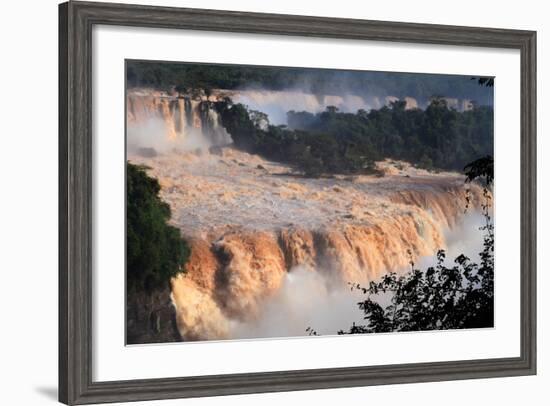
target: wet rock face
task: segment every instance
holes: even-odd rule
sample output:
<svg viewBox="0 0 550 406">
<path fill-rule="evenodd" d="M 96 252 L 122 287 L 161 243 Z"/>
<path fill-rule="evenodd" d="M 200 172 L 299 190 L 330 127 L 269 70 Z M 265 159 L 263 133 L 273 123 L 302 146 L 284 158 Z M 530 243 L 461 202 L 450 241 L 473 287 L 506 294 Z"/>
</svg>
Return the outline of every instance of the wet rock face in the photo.
<svg viewBox="0 0 550 406">
<path fill-rule="evenodd" d="M 129 155 L 131 161 L 149 166 L 149 174 L 160 180 L 162 199 L 171 205 L 173 222 L 191 244 L 191 256 L 186 266 L 187 273 L 172 280 L 172 291 L 177 329 L 184 340 L 220 339 L 231 338 L 235 323 L 245 323 L 260 317 L 264 304 L 279 292 L 287 275 L 297 269 L 320 273 L 333 286 L 344 286 L 349 282 L 364 283 L 378 278 L 388 271 L 398 271 L 408 268 L 410 260 L 432 255 L 446 246 L 445 233 L 456 225 L 464 214 L 467 192 L 470 196 L 471 208 L 479 207 L 482 197 L 482 190 L 476 185 L 464 185 L 464 176 L 454 173 L 431 173 L 411 167 L 405 163 L 381 162 L 378 167 L 385 173 L 384 177 L 352 176 L 315 179 L 296 176 L 289 167 L 226 147 L 217 149 L 214 154 L 166 153 L 151 157 Z"/>
<path fill-rule="evenodd" d="M 171 298 L 171 290 L 169 286 L 161 290 L 156 290 L 150 293 L 144 291 L 128 293 L 126 310 L 127 314 L 127 330 L 126 344 L 141 344 L 171 342 L 182 341 L 176 322 L 176 311 Z"/>
</svg>

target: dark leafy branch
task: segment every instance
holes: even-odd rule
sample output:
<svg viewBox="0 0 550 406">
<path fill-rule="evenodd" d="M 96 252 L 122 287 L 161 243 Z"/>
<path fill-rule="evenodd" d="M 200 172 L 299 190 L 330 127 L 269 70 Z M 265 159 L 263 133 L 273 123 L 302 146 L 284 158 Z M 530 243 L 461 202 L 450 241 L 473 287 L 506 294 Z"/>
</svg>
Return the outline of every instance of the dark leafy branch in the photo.
<svg viewBox="0 0 550 406">
<path fill-rule="evenodd" d="M 478 84 L 481 86 L 490 87 L 494 87 L 494 78 L 492 77 L 482 77 L 476 78 L 478 77 L 473 77 L 472 80 L 477 80 Z"/>
<path fill-rule="evenodd" d="M 464 167 L 464 171 L 466 175 L 467 182 L 471 182 L 477 179 L 482 181 L 486 185 L 492 185 L 494 178 L 494 161 L 492 156 L 488 155 L 488 156 L 478 159 L 468 164 Z"/>
</svg>

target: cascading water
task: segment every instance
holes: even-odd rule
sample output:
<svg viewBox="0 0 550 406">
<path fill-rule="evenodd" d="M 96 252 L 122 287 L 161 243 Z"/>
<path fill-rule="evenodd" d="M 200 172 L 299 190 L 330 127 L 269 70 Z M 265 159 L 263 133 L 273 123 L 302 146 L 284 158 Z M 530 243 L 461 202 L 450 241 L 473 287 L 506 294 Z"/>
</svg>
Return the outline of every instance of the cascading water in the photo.
<svg viewBox="0 0 550 406">
<path fill-rule="evenodd" d="M 163 151 L 176 148 L 184 151 L 193 149 L 227 145 L 232 143 L 231 137 L 220 123 L 220 117 L 214 109 L 213 103 L 202 98 L 195 99 L 190 96 L 177 96 L 165 94 L 161 92 L 144 92 L 134 91 L 127 94 L 127 110 L 128 142 L 129 146 L 139 148 L 148 147 L 159 148 Z M 153 143 L 151 137 L 157 138 Z"/>
<path fill-rule="evenodd" d="M 191 245 L 191 256 L 186 266 L 187 273 L 172 279 L 172 299 L 176 308 L 178 329 L 184 340 L 192 340 L 303 335 L 310 324 L 325 334 L 350 325 L 349 317 L 358 317 L 355 297 L 350 295 L 346 282 L 362 283 L 375 280 L 387 272 L 407 269 L 411 256 L 416 261 L 432 256 L 440 249 L 448 248 L 448 233 L 463 225 L 466 194 L 470 197 L 472 211 L 479 208 L 483 200 L 482 188 L 474 184 L 464 185 L 464 176 L 454 173 L 431 173 L 416 169 L 404 163 L 380 162 L 379 167 L 386 175 L 382 178 L 363 176 L 312 179 L 293 177 L 291 168 L 230 148 L 219 148 L 215 154 L 206 150 L 199 154 L 191 153 L 197 148 L 230 144 L 232 139 L 223 127 L 211 101 L 205 98 L 180 97 L 157 93 L 133 91 L 128 94 L 128 143 L 143 147 L 153 147 L 162 153 L 147 156 L 129 147 L 129 160 L 149 167 L 149 173 L 160 181 L 162 198 L 172 209 L 172 222 Z"/>
<path fill-rule="evenodd" d="M 265 319 L 266 309 L 289 309 L 286 300 L 296 301 L 294 295 L 305 298 L 312 294 L 321 307 L 328 305 L 320 299 L 325 294 L 337 310 L 340 303 L 348 303 L 350 297 L 347 282 L 367 282 L 378 278 L 387 272 L 407 269 L 410 260 L 409 251 L 417 261 L 434 255 L 438 249 L 447 248 L 447 233 L 462 224 L 467 192 L 470 196 L 472 210 L 480 206 L 483 198 L 481 188 L 476 185 L 465 186 L 462 175 L 448 173 L 434 174 L 409 168 L 382 178 L 359 176 L 353 178 L 317 179 L 299 178 L 288 180 L 289 168 L 231 148 L 223 148 L 219 154 L 169 154 L 153 158 L 131 157 L 133 161 L 149 166 L 151 175 L 160 180 L 162 197 L 172 208 L 172 223 L 179 228 L 192 247 L 191 257 L 186 265 L 187 273 L 172 280 L 172 293 L 177 312 L 177 321 L 182 337 L 187 340 L 236 338 L 252 336 L 303 335 L 307 326 L 296 322 L 292 330 L 288 325 L 274 334 Z M 315 326 L 325 334 L 350 325 L 324 326 L 320 323 Z M 311 314 L 300 314 L 299 320 L 316 315 L 314 308 Z M 353 313 L 356 308 L 352 303 L 346 308 Z M 313 272 L 317 277 L 308 277 L 306 272 Z M 336 322 L 340 319 L 335 316 L 329 319 Z"/>
</svg>

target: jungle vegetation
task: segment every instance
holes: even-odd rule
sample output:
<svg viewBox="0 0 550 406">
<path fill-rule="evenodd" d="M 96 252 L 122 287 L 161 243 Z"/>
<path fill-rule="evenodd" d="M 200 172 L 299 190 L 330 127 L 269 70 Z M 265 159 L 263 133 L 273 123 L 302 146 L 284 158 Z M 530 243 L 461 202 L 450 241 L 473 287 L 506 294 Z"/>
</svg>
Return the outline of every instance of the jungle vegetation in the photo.
<svg viewBox="0 0 550 406">
<path fill-rule="evenodd" d="M 156 289 L 169 287 L 170 278 L 183 271 L 183 267 L 190 253 L 189 247 L 182 238 L 178 229 L 168 224 L 171 213 L 169 205 L 159 198 L 160 185 L 156 179 L 147 175 L 145 167 L 127 162 L 127 228 L 127 286 L 129 291 L 140 291 L 151 292 Z"/>
<path fill-rule="evenodd" d="M 319 176 L 327 174 L 374 173 L 375 161 L 387 158 L 407 161 L 419 167 L 431 170 L 461 170 L 468 163 L 481 156 L 493 155 L 493 108 L 486 106 L 476 106 L 471 110 L 460 112 L 448 106 L 445 99 L 435 97 L 426 109 L 405 109 L 405 101 L 397 101 L 379 109 L 359 110 L 355 113 L 343 113 L 333 106 L 318 114 L 291 111 L 287 113 L 288 126 L 269 125 L 267 116 L 261 112 L 252 111 L 242 104 L 232 104 L 230 100 L 215 103 L 221 115 L 223 124 L 232 137 L 236 147 L 272 160 L 289 163 L 307 176 Z"/>
</svg>

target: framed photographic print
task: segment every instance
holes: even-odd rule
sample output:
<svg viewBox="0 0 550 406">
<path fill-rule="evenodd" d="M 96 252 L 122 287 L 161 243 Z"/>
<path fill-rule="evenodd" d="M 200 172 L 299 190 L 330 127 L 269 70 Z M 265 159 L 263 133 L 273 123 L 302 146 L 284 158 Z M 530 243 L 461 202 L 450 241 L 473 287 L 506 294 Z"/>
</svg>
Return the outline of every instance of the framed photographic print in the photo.
<svg viewBox="0 0 550 406">
<path fill-rule="evenodd" d="M 59 401 L 72 404 L 175 398 L 535 374 L 536 166 L 535 32 L 525 31 L 98 3 L 70 2 L 60 5 L 60 89 L 60 272 Z"/>
</svg>

